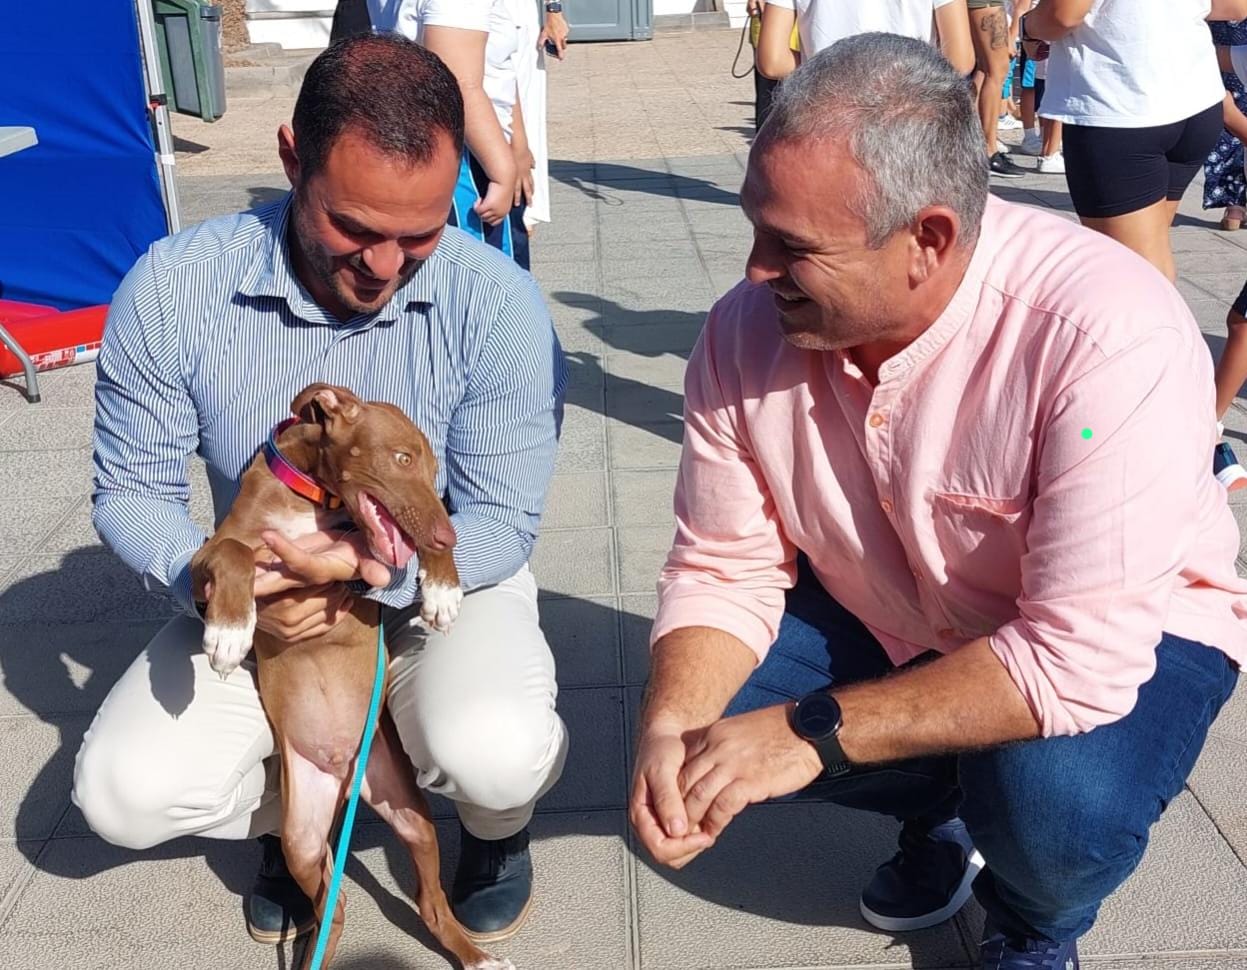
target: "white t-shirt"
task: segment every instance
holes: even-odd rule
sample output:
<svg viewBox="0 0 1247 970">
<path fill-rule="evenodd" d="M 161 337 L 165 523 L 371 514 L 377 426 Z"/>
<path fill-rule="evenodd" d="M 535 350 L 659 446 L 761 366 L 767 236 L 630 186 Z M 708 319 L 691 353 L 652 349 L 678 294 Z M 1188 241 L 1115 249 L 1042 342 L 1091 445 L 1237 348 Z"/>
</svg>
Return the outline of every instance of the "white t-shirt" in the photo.
<svg viewBox="0 0 1247 970">
<path fill-rule="evenodd" d="M 1070 124 L 1115 128 L 1143 128 L 1172 124 L 1195 115 L 1222 101 L 1225 93 L 1206 19 L 1211 9 L 1211 0 L 1095 0 L 1083 23 L 1058 42 L 1052 42 L 1049 69 L 1040 115 Z"/>
<path fill-rule="evenodd" d="M 413 40 L 420 41 L 424 26 L 451 27 L 485 32 L 490 30 L 490 14 L 495 0 L 367 0 L 372 26 L 377 30 L 398 32 Z"/>
<path fill-rule="evenodd" d="M 863 33 L 878 31 L 898 34 L 929 42 L 934 35 L 933 12 L 953 0 L 767 0 L 775 6 L 795 10 L 803 55 L 812 55 L 845 38 Z"/>
</svg>

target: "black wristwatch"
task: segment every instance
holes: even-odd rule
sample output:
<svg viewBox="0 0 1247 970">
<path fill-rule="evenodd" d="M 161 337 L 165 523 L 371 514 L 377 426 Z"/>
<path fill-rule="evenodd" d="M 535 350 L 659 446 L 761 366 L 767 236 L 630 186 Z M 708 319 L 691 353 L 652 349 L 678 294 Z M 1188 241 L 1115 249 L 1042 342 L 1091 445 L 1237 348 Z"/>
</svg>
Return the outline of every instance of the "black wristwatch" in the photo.
<svg viewBox="0 0 1247 970">
<path fill-rule="evenodd" d="M 548 0 L 545 4 L 545 11 L 548 13 L 563 13 L 563 6 L 561 0 Z"/>
<path fill-rule="evenodd" d="M 799 700 L 790 715 L 790 725 L 795 733 L 815 747 L 829 777 L 836 777 L 847 773 L 852 767 L 838 740 L 838 733 L 842 726 L 842 715 L 840 705 L 829 693 L 818 691 L 806 695 Z"/>
</svg>

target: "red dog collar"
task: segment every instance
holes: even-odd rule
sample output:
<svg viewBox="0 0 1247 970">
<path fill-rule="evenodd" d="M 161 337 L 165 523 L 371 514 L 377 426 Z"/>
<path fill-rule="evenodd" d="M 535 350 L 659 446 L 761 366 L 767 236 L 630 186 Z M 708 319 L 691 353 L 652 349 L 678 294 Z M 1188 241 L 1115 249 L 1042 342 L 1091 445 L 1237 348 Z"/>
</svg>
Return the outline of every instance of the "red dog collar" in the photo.
<svg viewBox="0 0 1247 970">
<path fill-rule="evenodd" d="M 301 420 L 295 416 L 282 421 L 273 429 L 264 445 L 265 461 L 275 477 L 296 493 L 327 509 L 339 509 L 342 505 L 342 500 L 314 479 L 293 465 L 281 452 L 276 443 L 277 436 Z"/>
</svg>

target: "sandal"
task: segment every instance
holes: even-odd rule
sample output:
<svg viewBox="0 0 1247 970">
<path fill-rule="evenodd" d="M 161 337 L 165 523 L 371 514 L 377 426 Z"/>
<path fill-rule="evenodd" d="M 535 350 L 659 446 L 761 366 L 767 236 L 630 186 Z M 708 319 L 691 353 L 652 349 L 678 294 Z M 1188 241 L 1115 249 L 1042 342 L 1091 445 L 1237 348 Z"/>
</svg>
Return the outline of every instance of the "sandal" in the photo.
<svg viewBox="0 0 1247 970">
<path fill-rule="evenodd" d="M 1225 231 L 1234 231 L 1240 229 L 1245 219 L 1247 219 L 1247 210 L 1242 206 L 1227 206 L 1220 223 L 1220 228 Z"/>
</svg>

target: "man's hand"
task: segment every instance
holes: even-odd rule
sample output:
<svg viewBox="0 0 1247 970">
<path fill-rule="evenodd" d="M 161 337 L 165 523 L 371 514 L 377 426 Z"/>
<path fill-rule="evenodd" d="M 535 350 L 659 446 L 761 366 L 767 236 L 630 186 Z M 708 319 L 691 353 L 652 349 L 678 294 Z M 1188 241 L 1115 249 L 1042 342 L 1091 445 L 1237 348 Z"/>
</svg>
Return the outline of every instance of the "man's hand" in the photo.
<svg viewBox="0 0 1247 970">
<path fill-rule="evenodd" d="M 746 7 L 746 12 L 748 16 L 760 16 L 765 6 L 764 0 L 747 0 Z"/>
<path fill-rule="evenodd" d="M 391 582 L 390 569 L 373 557 L 363 534 L 356 532 L 343 533 L 338 531 L 310 533 L 293 541 L 272 530 L 261 533 L 268 548 L 257 553 L 257 573 L 254 592 L 257 598 L 266 597 L 296 589 L 361 579 L 376 587 L 384 587 Z"/>
<path fill-rule="evenodd" d="M 712 844 L 715 839 L 689 826 L 681 792 L 678 786 L 678 777 L 686 759 L 687 748 L 677 728 L 663 724 L 652 724 L 639 742 L 629 809 L 630 820 L 641 842 L 658 863 L 680 869 Z"/>
<path fill-rule="evenodd" d="M 513 203 L 516 207 L 522 204 L 531 205 L 534 192 L 534 169 L 536 165 L 535 157 L 529 148 L 525 146 L 515 148 L 515 153 L 518 175 Z"/>
<path fill-rule="evenodd" d="M 822 773 L 823 766 L 815 748 L 795 734 L 789 725 L 787 705 L 779 705 L 723 719 L 708 727 L 685 736 L 690 755 L 679 774 L 679 789 L 682 796 L 688 824 L 716 840 L 736 815 L 749 805 L 796 792 L 806 787 Z"/>
<path fill-rule="evenodd" d="M 257 628 L 287 642 L 298 642 L 320 636 L 332 630 L 349 612 L 353 603 L 353 598 L 341 582 L 314 586 L 307 586 L 272 596 L 256 598 Z"/>
<path fill-rule="evenodd" d="M 562 12 L 552 13 L 546 12 L 543 27 L 537 41 L 538 50 L 544 49 L 546 41 L 552 41 L 558 51 L 553 55 L 560 61 L 564 58 L 567 39 L 570 33 L 570 28 Z"/>
</svg>

